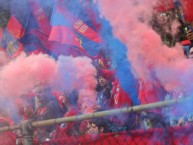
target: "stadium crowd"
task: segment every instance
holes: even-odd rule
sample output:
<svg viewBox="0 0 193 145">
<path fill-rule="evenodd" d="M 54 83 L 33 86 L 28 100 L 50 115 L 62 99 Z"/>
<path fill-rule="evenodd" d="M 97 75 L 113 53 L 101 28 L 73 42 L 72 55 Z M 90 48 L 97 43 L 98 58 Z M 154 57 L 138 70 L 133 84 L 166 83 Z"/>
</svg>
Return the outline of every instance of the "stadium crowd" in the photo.
<svg viewBox="0 0 193 145">
<path fill-rule="evenodd" d="M 42 128 L 38 128 L 34 130 L 33 138 L 39 141 L 43 141 L 51 139 L 58 139 L 64 136 L 78 136 L 88 134 L 95 135 L 101 133 L 128 131 L 139 129 L 162 128 L 172 126 L 180 126 L 193 125 L 193 112 L 186 112 L 184 107 L 176 106 L 171 106 L 173 107 L 161 108 L 137 113 L 121 114 L 114 116 L 110 116 L 97 119 L 88 120 L 71 122 Z M 38 121 L 55 118 L 66 117 L 83 114 L 78 103 L 78 93 L 75 89 L 67 94 L 59 91 L 53 91 L 48 85 L 38 85 L 31 92 L 22 96 L 20 100 L 17 101 L 17 107 L 19 116 L 19 120 L 27 120 Z M 96 112 L 125 107 L 133 106 L 134 104 L 128 93 L 122 88 L 114 70 L 113 69 L 110 58 L 105 51 L 101 50 L 101 55 L 92 62 L 97 71 L 97 78 L 98 83 L 96 89 L 97 95 L 96 99 L 97 105 L 92 109 Z M 174 10 L 156 15 L 150 22 L 154 30 L 159 33 L 164 43 L 170 46 L 174 45 L 177 42 L 182 42 L 182 40 L 187 39 L 185 43 L 181 43 L 184 48 L 184 54 L 189 59 L 193 59 L 193 22 L 185 23 L 182 17 L 182 12 L 179 8 Z M 183 90 L 173 90 L 173 92 L 167 92 L 156 79 L 152 82 L 148 82 L 138 78 L 136 87 L 138 91 L 138 99 L 141 105 L 165 100 L 181 98 L 187 96 Z M 170 29 L 170 25 L 174 18 L 177 19 L 180 24 L 179 33 L 174 36 L 163 30 L 167 30 L 162 28 L 163 24 Z M 13 118 L 12 120 L 1 107 L 0 114 L 0 127 L 15 124 Z M 18 130 L 14 132 L 17 136 L 17 145 L 22 144 L 22 132 Z M 173 14 L 177 12 L 177 17 Z M 159 21 L 161 18 L 161 24 Z"/>
</svg>

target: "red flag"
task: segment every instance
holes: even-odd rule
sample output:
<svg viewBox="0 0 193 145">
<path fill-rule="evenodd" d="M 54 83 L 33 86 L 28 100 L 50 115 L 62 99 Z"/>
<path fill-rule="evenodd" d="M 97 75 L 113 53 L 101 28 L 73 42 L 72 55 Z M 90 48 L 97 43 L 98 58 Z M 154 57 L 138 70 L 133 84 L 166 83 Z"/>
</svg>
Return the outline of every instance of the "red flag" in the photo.
<svg viewBox="0 0 193 145">
<path fill-rule="evenodd" d="M 22 26 L 18 20 L 13 16 L 11 16 L 6 27 L 8 31 L 13 37 L 17 39 L 21 38 L 24 34 L 24 30 Z"/>
<path fill-rule="evenodd" d="M 92 24 L 97 31 L 100 31 L 102 26 L 101 25 L 98 21 L 97 23 L 97 15 L 94 11 L 91 5 L 93 2 L 89 0 L 87 0 L 83 3 L 81 3 L 84 8 L 84 9 L 86 12 Z"/>
<path fill-rule="evenodd" d="M 62 44 L 68 44 L 80 47 L 80 42 L 76 35 L 75 34 L 72 30 L 65 26 L 53 26 L 50 34 L 49 39 L 51 41 L 60 42 Z"/>
<path fill-rule="evenodd" d="M 56 12 L 61 13 L 68 22 L 73 29 L 80 34 L 93 41 L 97 43 L 101 43 L 102 39 L 101 38 L 98 34 L 97 32 L 96 32 L 81 20 L 79 19 L 66 9 L 64 5 L 62 5 L 60 1 L 58 1 L 56 7 Z"/>
<path fill-rule="evenodd" d="M 154 8 L 157 12 L 165 12 L 170 10 L 174 8 L 175 6 L 173 0 L 159 0 Z"/>
<path fill-rule="evenodd" d="M 44 46 L 48 49 L 51 49 L 52 48 L 52 44 L 54 43 L 48 41 L 48 35 L 46 35 L 46 34 L 41 32 L 41 31 L 37 29 L 33 29 L 28 33 L 31 34 L 32 34 L 39 39 Z"/>
<path fill-rule="evenodd" d="M 31 7 L 32 13 L 34 16 L 38 24 L 41 31 L 46 34 L 49 35 L 51 30 L 51 26 L 48 18 L 42 8 L 38 3 L 37 1 L 31 0 L 29 2 Z"/>
<path fill-rule="evenodd" d="M 48 39 L 48 35 L 47 35 L 43 33 L 37 29 L 32 29 L 29 34 L 33 34 L 44 46 L 46 48 L 51 52 L 57 55 L 62 55 L 60 54 L 66 55 L 79 56 L 79 55 L 81 52 L 80 47 L 77 47 L 77 49 L 71 48 L 66 48 L 64 44 L 63 46 L 61 43 L 50 41 Z"/>
<path fill-rule="evenodd" d="M 185 46 L 186 45 L 190 45 L 191 41 L 190 43 L 190 40 L 184 40 L 180 42 L 181 44 L 181 45 Z"/>
<path fill-rule="evenodd" d="M 0 42 L 2 40 L 3 34 L 3 30 L 4 29 L 0 28 Z"/>
<path fill-rule="evenodd" d="M 7 43 L 6 49 L 5 47 L 7 53 L 13 57 L 19 56 L 18 55 L 24 50 L 23 47 L 22 43 L 21 43 L 17 40 L 20 39 L 22 37 L 23 37 L 25 31 L 23 27 L 19 21 L 12 15 L 9 20 L 7 25 L 6 28 L 7 31 L 3 34 L 6 35 L 6 40 L 10 40 Z"/>
<path fill-rule="evenodd" d="M 182 9 L 183 9 L 184 18 L 186 22 L 192 22 L 193 20 L 193 11 L 192 13 L 193 7 L 193 1 L 191 0 L 181 0 Z"/>
</svg>

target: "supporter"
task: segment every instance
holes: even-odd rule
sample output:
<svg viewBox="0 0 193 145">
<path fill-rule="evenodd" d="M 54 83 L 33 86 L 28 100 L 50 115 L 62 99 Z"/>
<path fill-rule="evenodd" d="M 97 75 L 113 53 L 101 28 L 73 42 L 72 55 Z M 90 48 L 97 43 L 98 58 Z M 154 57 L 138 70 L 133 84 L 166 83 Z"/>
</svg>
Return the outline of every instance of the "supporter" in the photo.
<svg viewBox="0 0 193 145">
<path fill-rule="evenodd" d="M 187 36 L 188 40 L 193 41 L 193 21 L 192 21 L 189 26 L 190 27 L 188 31 Z"/>
<path fill-rule="evenodd" d="M 81 134 L 80 133 L 79 129 L 80 125 L 80 122 L 78 122 L 74 121 L 74 122 L 63 123 L 58 126 L 57 126 L 56 130 L 52 133 L 52 137 L 55 138 L 59 138 L 66 135 L 70 136 L 73 135 L 73 136 Z M 66 117 L 78 115 L 80 114 L 80 108 L 78 106 L 78 93 L 77 91 L 73 91 L 68 95 L 67 96 L 64 100 L 64 104 L 65 104 L 67 108 L 67 112 L 62 116 Z"/>
<path fill-rule="evenodd" d="M 61 109 L 60 109 L 57 101 L 55 97 L 52 95 L 51 90 L 49 87 L 45 86 L 41 86 L 37 87 L 35 91 L 36 92 L 35 101 L 37 120 L 48 119 L 60 117 L 62 116 L 61 111 Z"/>
<path fill-rule="evenodd" d="M 102 79 L 99 78 L 99 85 L 102 86 L 103 86 L 101 90 L 103 91 L 103 97 L 108 96 L 110 97 L 103 98 L 100 102 L 103 102 L 103 105 L 100 106 L 107 106 L 109 106 L 104 109 L 117 109 L 123 107 L 128 107 L 132 105 L 132 104 L 131 100 L 129 96 L 121 87 L 119 82 L 115 77 L 115 73 L 113 70 L 103 69 L 99 69 L 99 75 L 102 76 Z M 115 132 L 122 131 L 127 129 L 129 130 L 134 129 L 134 125 L 135 119 L 132 119 L 136 117 L 136 116 L 132 114 L 121 114 L 121 113 L 118 115 L 111 116 L 110 115 L 109 120 L 105 120 L 107 121 L 107 128 L 106 128 L 108 132 Z M 97 96 L 97 100 L 99 103 L 98 99 L 99 100 L 98 98 L 102 98 L 99 96 Z M 111 94 L 109 94 L 109 91 L 111 91 Z M 101 95 L 99 91 L 98 95 Z M 108 118 L 103 118 L 104 120 Z M 111 81 L 111 85 L 109 84 Z"/>
<path fill-rule="evenodd" d="M 35 118 L 33 119 L 39 120 L 37 121 L 51 119 L 60 117 L 62 116 L 61 112 L 62 112 L 57 102 L 56 98 L 52 95 L 51 90 L 48 86 L 47 86 L 42 85 L 35 88 L 35 104 L 36 108 L 35 113 Z M 50 132 L 52 132 L 54 130 L 55 126 L 54 125 L 52 126 L 42 128 L 38 128 L 38 130 L 36 130 L 36 135 L 38 139 L 38 140 L 42 141 L 46 140 L 47 137 L 48 139 Z"/>
<path fill-rule="evenodd" d="M 188 58 L 191 58 L 192 60 L 193 56 L 193 47 L 191 47 L 188 54 Z"/>
<path fill-rule="evenodd" d="M 187 38 L 190 42 L 189 47 L 189 51 L 188 56 L 189 58 L 193 58 L 193 20 L 189 26 L 189 29 L 186 36 L 187 36 Z"/>
<path fill-rule="evenodd" d="M 16 103 L 15 101 L 17 107 L 20 118 L 20 119 L 25 120 L 33 119 L 34 115 L 35 115 L 34 110 L 34 104 L 33 97 L 29 96 L 29 94 L 25 93 L 27 94 L 24 94 L 20 97 L 16 99 Z"/>
<path fill-rule="evenodd" d="M 165 92 L 161 85 L 155 80 L 149 81 L 139 80 L 139 93 L 138 97 L 140 101 L 141 104 L 143 105 L 151 103 L 158 102 L 164 100 Z M 161 109 L 152 109 L 154 110 L 149 110 L 145 112 L 142 112 L 142 116 L 141 120 L 142 120 L 141 124 L 141 128 L 145 129 L 158 127 L 162 127 L 164 122 L 163 123 L 162 113 Z"/>
<path fill-rule="evenodd" d="M 112 86 L 111 84 L 113 79 L 112 74 L 110 74 L 110 71 L 107 71 L 103 69 L 101 69 L 98 73 L 98 84 L 96 89 L 97 93 L 97 99 L 96 97 L 97 103 L 97 105 L 95 109 L 98 111 L 100 111 L 104 110 L 109 109 L 111 92 Z"/>
<path fill-rule="evenodd" d="M 61 108 L 62 114 L 65 114 L 67 111 L 68 110 L 66 104 L 66 98 L 62 92 L 60 91 L 55 91 L 57 90 L 53 91 L 53 95 L 56 99 L 60 108 Z"/>
<path fill-rule="evenodd" d="M 171 107 L 169 106 L 170 107 L 166 107 L 162 108 L 162 115 L 164 119 L 164 121 L 166 125 L 166 126 L 170 126 L 171 110 Z M 172 97 L 170 93 L 167 93 L 164 100 L 167 101 L 172 99 Z"/>
<path fill-rule="evenodd" d="M 88 129 L 86 133 L 87 134 L 93 135 L 94 134 L 105 133 L 107 130 L 107 125 L 105 121 L 106 120 L 98 119 L 94 119 L 90 121 L 87 126 Z"/>
<path fill-rule="evenodd" d="M 186 120 L 186 112 L 184 106 L 180 104 L 178 104 L 173 107 L 172 108 L 172 113 L 171 111 L 172 115 L 171 113 L 170 124 L 172 126 L 183 126 L 187 123 L 185 122 Z M 182 90 L 176 90 L 178 89 L 174 90 L 171 94 L 172 98 L 175 99 L 179 99 L 185 97 L 185 92 Z"/>
<path fill-rule="evenodd" d="M 8 144 L 11 145 L 15 145 L 16 141 L 16 134 L 10 131 L 5 132 L 1 133 L 0 134 L 0 145 L 5 145 L 3 144 L 8 145 Z M 2 107 L 1 109 L 2 105 L 0 108 L 0 127 L 4 127 L 6 126 L 13 125 L 14 123 L 9 117 L 9 116 L 5 111 Z"/>
</svg>

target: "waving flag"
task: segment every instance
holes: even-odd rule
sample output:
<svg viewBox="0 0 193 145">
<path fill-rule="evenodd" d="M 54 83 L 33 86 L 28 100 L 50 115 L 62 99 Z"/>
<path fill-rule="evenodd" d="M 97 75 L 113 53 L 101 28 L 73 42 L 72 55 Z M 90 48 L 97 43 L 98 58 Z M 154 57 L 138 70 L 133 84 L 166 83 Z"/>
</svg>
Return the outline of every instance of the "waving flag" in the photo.
<svg viewBox="0 0 193 145">
<path fill-rule="evenodd" d="M 182 6 L 182 7 L 185 21 L 190 23 L 191 22 L 193 21 L 193 11 L 192 13 L 193 7 L 193 1 L 191 0 L 182 0 L 180 1 Z"/>
<path fill-rule="evenodd" d="M 36 20 L 37 23 L 39 27 L 39 29 L 41 32 L 46 34 L 49 35 L 51 30 L 51 26 L 48 18 L 43 9 L 39 4 L 37 0 L 30 0 L 29 2 L 30 8 L 31 6 L 31 11 Z"/>
<path fill-rule="evenodd" d="M 18 39 L 22 37 L 24 34 L 24 30 L 22 26 L 18 20 L 13 16 L 11 16 L 8 23 L 6 29 L 7 27 L 8 32 L 14 37 Z"/>
<path fill-rule="evenodd" d="M 18 55 L 23 51 L 23 47 L 22 43 L 20 43 L 19 39 L 24 36 L 24 31 L 23 27 L 19 21 L 18 21 L 16 17 L 12 15 L 9 20 L 7 25 L 3 32 L 1 38 L 2 36 L 1 41 L 2 39 L 1 44 L 3 49 L 4 47 L 4 49 L 8 55 L 12 56 L 13 57 Z"/>
<path fill-rule="evenodd" d="M 74 32 L 70 27 L 70 23 L 64 18 L 62 13 L 60 13 L 57 9 L 57 5 L 56 5 L 53 11 L 52 16 L 51 22 L 52 26 L 51 32 L 49 36 L 49 40 L 51 41 L 60 42 L 62 44 L 67 44 L 75 46 L 80 47 L 80 42 L 78 38 Z"/>
<path fill-rule="evenodd" d="M 97 32 L 96 32 L 90 27 L 81 20 L 79 19 L 75 16 L 69 11 L 68 10 L 62 2 L 62 1 L 58 0 L 60 1 L 57 1 L 56 6 L 56 12 L 61 14 L 66 20 L 72 29 L 76 31 L 78 33 L 92 41 L 96 42 L 97 43 L 101 43 L 102 41 L 101 37 L 99 36 Z"/>
<path fill-rule="evenodd" d="M 87 25 L 81 20 L 76 17 L 69 11 L 67 9 L 64 4 L 60 1 L 57 1 L 53 13 L 51 22 L 53 27 L 50 35 L 49 40 L 59 40 L 57 41 L 63 43 L 67 40 L 68 41 L 69 39 L 74 41 L 74 40 L 78 39 L 75 36 L 75 32 L 85 37 L 91 41 L 95 41 L 93 42 L 100 43 L 101 41 L 101 39 L 99 35 L 91 28 Z M 58 34 L 58 30 L 60 33 L 62 32 L 63 34 Z M 75 44 L 76 46 L 76 41 Z M 56 35 L 57 34 L 59 35 Z"/>
<path fill-rule="evenodd" d="M 170 10 L 174 8 L 175 6 L 173 0 L 159 0 L 154 8 L 157 12 L 165 12 Z"/>
</svg>

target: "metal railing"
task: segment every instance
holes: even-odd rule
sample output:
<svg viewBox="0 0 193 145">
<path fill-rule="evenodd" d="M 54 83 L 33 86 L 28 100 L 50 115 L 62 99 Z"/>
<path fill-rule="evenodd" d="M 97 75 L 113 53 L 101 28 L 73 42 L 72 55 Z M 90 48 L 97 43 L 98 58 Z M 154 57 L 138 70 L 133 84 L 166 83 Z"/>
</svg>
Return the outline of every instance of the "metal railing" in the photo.
<svg viewBox="0 0 193 145">
<path fill-rule="evenodd" d="M 66 117 L 62 118 L 52 119 L 40 121 L 34 121 L 36 122 L 29 121 L 25 121 L 19 124 L 20 125 L 7 126 L 0 128 L 0 132 L 11 131 L 19 129 L 21 129 L 23 133 L 24 143 L 24 145 L 32 145 L 32 139 L 33 129 L 38 127 L 47 126 L 63 123 L 68 122 L 78 121 L 96 118 L 100 118 L 105 116 L 116 115 L 122 113 L 140 112 L 143 111 L 157 108 L 161 108 L 184 102 L 185 101 L 192 99 L 190 98 L 181 98 L 183 99 L 171 100 L 158 102 L 144 105 L 133 106 L 131 107 L 127 107 L 105 111 L 97 112 L 89 114 L 85 114 L 81 115 Z"/>
</svg>

